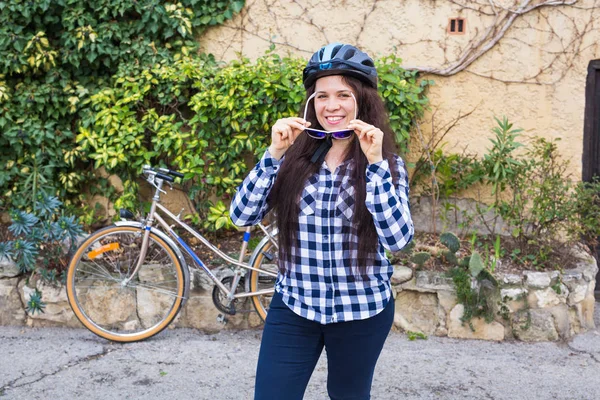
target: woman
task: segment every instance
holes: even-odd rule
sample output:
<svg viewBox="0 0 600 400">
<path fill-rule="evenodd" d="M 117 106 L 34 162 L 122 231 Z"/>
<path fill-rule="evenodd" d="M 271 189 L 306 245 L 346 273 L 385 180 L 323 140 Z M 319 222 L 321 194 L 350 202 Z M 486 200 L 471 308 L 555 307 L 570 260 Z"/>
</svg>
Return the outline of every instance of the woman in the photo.
<svg viewBox="0 0 600 400">
<path fill-rule="evenodd" d="M 395 145 L 384 104 L 377 92 L 377 73 L 371 58 L 353 46 L 335 43 L 323 47 L 313 55 L 302 75 L 307 97 L 304 116 L 279 119 L 272 128 L 270 147 L 239 188 L 231 206 L 230 215 L 235 225 L 246 226 L 258 223 L 271 208 L 275 211 L 279 233 L 279 273 L 263 333 L 256 378 L 255 399 L 301 399 L 324 346 L 328 357 L 328 394 L 333 399 L 369 399 L 375 365 L 393 321 L 394 309 L 390 280 L 393 271 L 384 250 L 398 251 L 412 239 L 414 231 L 409 209 L 407 176 L 403 161 L 393 153 Z"/>
</svg>

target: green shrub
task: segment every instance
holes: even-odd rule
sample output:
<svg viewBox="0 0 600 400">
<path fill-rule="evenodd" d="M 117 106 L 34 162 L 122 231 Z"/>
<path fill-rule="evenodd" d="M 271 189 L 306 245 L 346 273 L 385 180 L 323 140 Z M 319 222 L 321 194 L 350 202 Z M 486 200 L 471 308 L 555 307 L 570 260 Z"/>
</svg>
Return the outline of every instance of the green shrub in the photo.
<svg viewBox="0 0 600 400">
<path fill-rule="evenodd" d="M 439 189 L 433 191 L 421 168 L 413 178 L 413 182 L 423 187 L 411 189 L 429 196 L 439 192 L 440 197 L 457 196 L 476 183 L 482 183 L 488 186 L 494 196 L 492 201 L 484 207 L 478 206 L 474 215 L 467 210 L 460 210 L 456 204 L 446 203 L 444 219 L 451 210 L 456 214 L 460 212 L 465 222 L 461 228 L 468 232 L 468 225 L 477 219 L 485 225 L 490 235 L 496 236 L 496 221 L 499 217 L 508 225 L 517 247 L 511 250 L 511 260 L 526 267 L 538 268 L 561 267 L 559 253 L 567 250 L 559 242 L 572 243 L 583 239 L 595 247 L 600 233 L 600 181 L 581 183 L 567 174 L 569 163 L 561 159 L 558 150 L 558 139 L 552 140 L 536 137 L 531 139 L 528 147 L 518 141 L 522 130 L 513 128 L 513 124 L 505 118 L 495 120 L 497 125 L 492 130 L 494 136 L 490 141 L 491 145 L 482 157 L 467 156 L 443 153 L 442 146 L 431 151 L 436 174 L 434 183 Z M 485 248 L 485 262 L 493 273 L 502 250 L 497 236 L 492 257 L 488 254 L 492 249 Z M 451 262 L 455 260 L 450 256 L 445 258 Z M 416 165 L 426 165 L 424 160 Z M 490 220 L 488 212 L 495 216 Z M 458 261 L 462 266 L 469 263 Z"/>
<path fill-rule="evenodd" d="M 120 0 L 100 0 L 92 2 L 80 0 L 43 0 L 34 2 L 14 1 L 0 1 L 0 114 L 0 165 L 6 166 L 0 170 L 0 209 L 18 208 L 31 210 L 41 187 L 67 203 L 75 199 L 82 201 L 81 194 L 93 178 L 92 171 L 74 142 L 79 120 L 89 113 L 88 105 L 91 95 L 105 87 L 112 87 L 112 76 L 119 71 L 130 71 L 197 51 L 198 45 L 192 37 L 207 27 L 221 23 L 230 18 L 243 7 L 245 1 L 180 0 L 174 3 L 156 1 Z"/>
</svg>

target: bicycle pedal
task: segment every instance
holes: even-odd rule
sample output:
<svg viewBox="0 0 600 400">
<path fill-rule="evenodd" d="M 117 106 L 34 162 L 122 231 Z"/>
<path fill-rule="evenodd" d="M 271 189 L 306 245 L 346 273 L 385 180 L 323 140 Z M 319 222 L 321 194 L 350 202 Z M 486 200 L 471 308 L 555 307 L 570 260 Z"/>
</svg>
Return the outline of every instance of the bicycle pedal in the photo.
<svg viewBox="0 0 600 400">
<path fill-rule="evenodd" d="M 219 314 L 217 317 L 217 322 L 222 324 L 224 325 L 228 322 L 228 318 L 223 314 Z"/>
</svg>

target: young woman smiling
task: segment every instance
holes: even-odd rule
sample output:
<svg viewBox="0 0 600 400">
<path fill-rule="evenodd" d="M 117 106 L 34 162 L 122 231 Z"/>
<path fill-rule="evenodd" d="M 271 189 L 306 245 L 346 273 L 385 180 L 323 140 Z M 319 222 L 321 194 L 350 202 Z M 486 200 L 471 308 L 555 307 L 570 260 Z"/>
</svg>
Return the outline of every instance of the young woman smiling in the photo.
<svg viewBox="0 0 600 400">
<path fill-rule="evenodd" d="M 279 231 L 279 273 L 263 333 L 256 378 L 255 399 L 301 399 L 322 350 L 326 348 L 328 364 L 328 393 L 331 399 L 369 399 L 375 366 L 393 321 L 394 305 L 390 282 L 394 270 L 385 254 L 385 249 L 396 251 L 408 244 L 414 233 L 409 207 L 407 173 L 402 159 L 394 154 L 395 145 L 384 104 L 377 91 L 377 74 L 372 58 L 352 45 L 335 43 L 323 47 L 313 55 L 303 73 L 306 98 L 303 117 L 280 118 L 272 127 L 270 147 L 239 188 L 230 208 L 231 219 L 239 226 L 248 226 L 259 222 L 269 210 L 274 210 Z"/>
</svg>

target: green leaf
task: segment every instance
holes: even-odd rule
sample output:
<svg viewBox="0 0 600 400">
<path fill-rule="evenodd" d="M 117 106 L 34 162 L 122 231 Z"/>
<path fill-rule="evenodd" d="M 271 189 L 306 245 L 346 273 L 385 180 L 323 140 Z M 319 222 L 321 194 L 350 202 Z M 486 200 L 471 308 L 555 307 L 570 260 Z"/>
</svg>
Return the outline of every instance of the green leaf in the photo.
<svg viewBox="0 0 600 400">
<path fill-rule="evenodd" d="M 231 7 L 234 13 L 239 13 L 242 9 L 244 5 L 245 1 L 234 1 L 231 3 Z"/>
<path fill-rule="evenodd" d="M 411 261 L 416 264 L 420 266 L 423 266 L 425 262 L 426 262 L 431 258 L 431 254 L 430 254 L 426 252 L 417 252 L 419 253 L 415 253 L 411 258 Z"/>
<path fill-rule="evenodd" d="M 456 253 L 460 248 L 460 241 L 458 237 L 454 234 L 451 232 L 446 232 L 441 235 L 440 236 L 440 242 L 448 248 L 452 253 Z"/>
<path fill-rule="evenodd" d="M 480 254 L 474 251 L 470 258 L 469 263 L 469 269 L 470 273 L 473 278 L 477 277 L 481 271 L 485 268 L 482 258 Z"/>
</svg>

